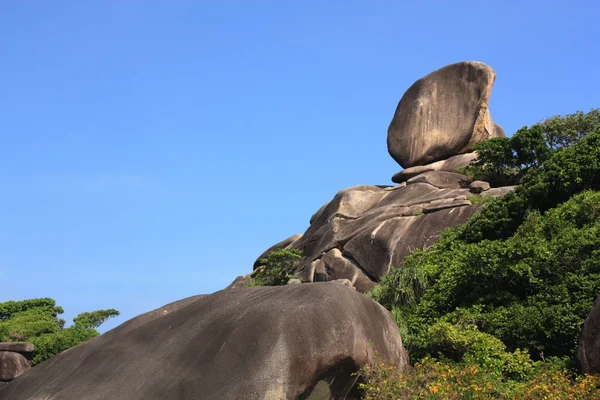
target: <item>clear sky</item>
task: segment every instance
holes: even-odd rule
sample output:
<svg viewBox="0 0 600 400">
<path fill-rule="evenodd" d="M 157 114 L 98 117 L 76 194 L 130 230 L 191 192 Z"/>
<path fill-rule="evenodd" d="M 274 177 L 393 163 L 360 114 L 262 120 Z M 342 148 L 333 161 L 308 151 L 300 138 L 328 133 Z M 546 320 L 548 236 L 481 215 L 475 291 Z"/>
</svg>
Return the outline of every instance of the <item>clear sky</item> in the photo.
<svg viewBox="0 0 600 400">
<path fill-rule="evenodd" d="M 390 184 L 390 177 L 401 168 L 386 153 L 386 130 L 402 93 L 418 78 L 444 65 L 463 60 L 485 61 L 498 71 L 490 106 L 493 118 L 511 135 L 516 129 L 553 115 L 600 107 L 600 4 L 596 1 L 475 1 L 173 0 L 31 1 L 0 1 L 0 301 L 52 296 L 66 311 L 67 321 L 80 312 L 116 307 L 123 315 L 106 325 L 105 329 L 171 301 L 224 288 L 237 276 L 251 271 L 253 260 L 271 244 L 306 229 L 311 215 L 342 188 L 358 184 Z"/>
</svg>

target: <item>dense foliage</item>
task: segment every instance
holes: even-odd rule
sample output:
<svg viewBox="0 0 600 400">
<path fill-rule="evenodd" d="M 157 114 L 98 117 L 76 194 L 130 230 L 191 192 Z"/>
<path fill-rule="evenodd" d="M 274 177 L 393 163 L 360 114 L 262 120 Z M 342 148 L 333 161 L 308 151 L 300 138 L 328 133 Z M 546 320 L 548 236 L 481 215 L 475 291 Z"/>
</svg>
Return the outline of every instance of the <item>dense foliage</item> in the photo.
<svg viewBox="0 0 600 400">
<path fill-rule="evenodd" d="M 520 185 L 514 193 L 487 202 L 480 212 L 463 225 L 446 231 L 437 244 L 425 251 L 418 251 L 406 258 L 404 264 L 387 275 L 369 295 L 389 309 L 397 320 L 404 342 L 413 360 L 428 359 L 400 378 L 413 384 L 390 383 L 398 390 L 414 391 L 419 387 L 432 398 L 543 398 L 541 386 L 551 388 L 550 382 L 564 382 L 563 391 L 551 398 L 600 398 L 597 379 L 589 377 L 573 380 L 564 372 L 543 372 L 550 365 L 573 369 L 578 338 L 584 321 L 600 291 L 600 125 L 593 130 L 587 124 L 594 118 L 600 122 L 600 114 L 596 110 L 588 114 L 579 113 L 563 118 L 556 117 L 530 128 L 524 128 L 512 143 L 538 143 L 521 152 L 506 152 L 519 159 Z M 430 384 L 437 388 L 444 375 L 439 368 L 449 368 L 456 378 L 472 367 L 483 373 L 466 381 L 454 381 L 455 390 L 473 390 L 491 385 L 494 390 L 486 396 L 473 394 L 463 397 L 456 392 L 440 397 L 426 390 Z M 364 390 L 382 390 L 381 372 L 363 371 L 367 378 Z M 506 170 L 499 169 L 490 173 L 500 180 L 507 176 Z M 487 148 L 501 151 L 498 140 Z M 417 385 L 419 373 L 429 377 Z M 563 135 L 556 130 L 565 126 L 569 128 Z"/>
<path fill-rule="evenodd" d="M 600 396 L 600 377 L 588 375 L 575 377 L 557 363 L 536 363 L 531 379 L 522 381 L 507 381 L 500 375 L 487 371 L 476 364 L 444 362 L 427 357 L 405 371 L 398 371 L 395 366 L 380 362 L 374 365 L 367 365 L 360 371 L 365 380 L 360 384 L 365 400 L 384 400 L 413 399 L 461 400 L 466 399 L 477 400 L 491 399 L 540 400 L 544 399 L 563 400 L 579 399 L 584 400 L 597 400 Z"/>
<path fill-rule="evenodd" d="M 43 298 L 20 301 L 12 301 L 0 303 L 0 342 L 29 342 L 34 344 L 35 348 L 31 363 L 36 364 L 45 360 L 64 350 L 98 335 L 97 328 L 109 318 L 120 314 L 117 310 L 111 309 L 83 313 L 74 318 L 72 326 L 65 328 L 65 321 L 57 317 L 64 312 L 62 308 L 56 305 L 54 300 L 49 298 Z"/>
<path fill-rule="evenodd" d="M 474 162 L 462 170 L 473 180 L 482 180 L 490 182 L 494 186 L 513 185 L 519 183 L 524 174 L 531 169 L 539 166 L 546 161 L 555 150 L 573 145 L 592 131 L 594 127 L 600 124 L 600 109 L 595 109 L 587 113 L 579 112 L 565 116 L 554 116 L 530 127 L 524 127 L 517 131 L 511 138 L 496 138 L 476 144 L 475 149 L 479 155 Z"/>
<path fill-rule="evenodd" d="M 267 257 L 259 260 L 260 267 L 256 269 L 252 276 L 252 279 L 248 282 L 247 286 L 274 286 L 287 284 L 288 280 L 292 278 L 291 271 L 294 264 L 302 258 L 302 253 L 300 250 L 278 249 L 269 253 Z"/>
</svg>

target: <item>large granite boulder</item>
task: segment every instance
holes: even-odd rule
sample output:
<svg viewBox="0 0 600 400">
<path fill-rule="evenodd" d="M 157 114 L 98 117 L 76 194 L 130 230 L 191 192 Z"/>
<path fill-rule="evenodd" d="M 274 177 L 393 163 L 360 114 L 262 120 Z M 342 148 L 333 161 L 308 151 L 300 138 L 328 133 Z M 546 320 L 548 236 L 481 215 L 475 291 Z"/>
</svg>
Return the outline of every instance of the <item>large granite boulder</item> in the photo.
<svg viewBox="0 0 600 400">
<path fill-rule="evenodd" d="M 389 154 L 404 168 L 428 164 L 470 151 L 476 143 L 495 137 L 505 137 L 503 129 L 493 122 L 488 107 L 491 91 L 495 78 L 495 71 L 489 66 L 481 62 L 467 61 L 446 66 L 416 81 L 402 96 L 388 130 L 387 142 Z"/>
<path fill-rule="evenodd" d="M 25 357 L 21 354 L 16 352 L 8 351 L 0 351 L 0 381 L 10 381 L 18 377 L 31 368 L 31 366 Z M 4 398 L 0 394 L 0 398 Z"/>
<path fill-rule="evenodd" d="M 478 157 L 476 152 L 472 152 L 454 156 L 444 160 L 434 162 L 434 163 L 406 168 L 392 176 L 392 181 L 396 183 L 401 183 L 426 172 L 433 171 L 457 172 L 458 168 L 465 167 Z"/>
<path fill-rule="evenodd" d="M 354 186 L 340 191 L 310 218 L 310 225 L 304 234 L 292 243 L 289 248 L 302 250 L 303 258 L 293 266 L 294 277 L 304 282 L 318 282 L 348 279 L 359 292 L 368 291 L 392 268 L 401 266 L 404 258 L 415 250 L 429 247 L 435 243 L 445 229 L 461 224 L 468 220 L 482 206 L 471 202 L 466 198 L 471 195 L 465 175 L 442 171 L 429 171 L 395 187 L 368 185 Z M 510 192 L 514 187 L 490 189 L 487 193 L 494 196 Z"/>
<path fill-rule="evenodd" d="M 30 343 L 14 342 L 0 342 L 0 351 L 8 351 L 26 354 L 32 353 L 34 350 L 34 345 Z"/>
<path fill-rule="evenodd" d="M 356 377 L 352 375 L 359 367 L 380 357 L 402 369 L 409 361 L 393 318 L 383 307 L 349 287 L 336 283 L 316 283 L 275 287 L 227 289 L 210 295 L 188 298 L 135 318 L 104 334 L 72 348 L 39 365 L 10 384 L 0 387 L 0 399 L 104 400 L 223 399 L 240 400 L 251 399 L 270 400 L 306 398 L 318 386 L 320 392 L 336 399 L 353 398 Z"/>
<path fill-rule="evenodd" d="M 600 373 L 600 297 L 598 297 L 595 302 L 593 307 L 586 319 L 584 326 L 581 333 L 578 345 L 577 356 L 581 371 L 584 373 Z"/>
</svg>

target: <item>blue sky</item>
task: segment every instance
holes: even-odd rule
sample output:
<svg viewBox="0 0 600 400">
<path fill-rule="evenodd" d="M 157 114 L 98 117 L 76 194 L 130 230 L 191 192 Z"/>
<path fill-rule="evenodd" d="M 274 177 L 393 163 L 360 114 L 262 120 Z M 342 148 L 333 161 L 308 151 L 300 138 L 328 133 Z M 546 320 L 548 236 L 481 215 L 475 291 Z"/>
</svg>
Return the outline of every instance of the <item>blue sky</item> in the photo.
<svg viewBox="0 0 600 400">
<path fill-rule="evenodd" d="M 226 286 L 238 275 L 250 272 L 254 259 L 271 244 L 306 229 L 311 215 L 342 188 L 358 184 L 390 184 L 390 177 L 401 168 L 386 153 L 386 132 L 399 98 L 415 79 L 447 64 L 464 60 L 481 60 L 498 71 L 490 106 L 493 118 L 509 132 L 547 117 L 600 106 L 599 5 L 594 1 L 352 1 L 182 0 L 24 1 L 5 1 L 0 4 L 0 186 L 0 301 L 50 296 L 65 308 L 67 321 L 80 312 L 112 307 L 122 311 L 122 316 L 105 325 L 104 330 L 163 304 L 195 294 L 213 292 Z"/>
</svg>

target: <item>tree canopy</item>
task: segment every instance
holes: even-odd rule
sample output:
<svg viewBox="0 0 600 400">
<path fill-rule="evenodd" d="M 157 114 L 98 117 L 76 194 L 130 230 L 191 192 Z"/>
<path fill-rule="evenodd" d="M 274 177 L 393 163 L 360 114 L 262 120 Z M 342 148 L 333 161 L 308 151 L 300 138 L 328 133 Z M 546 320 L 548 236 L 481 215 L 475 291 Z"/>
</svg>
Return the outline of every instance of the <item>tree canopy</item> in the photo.
<svg viewBox="0 0 600 400">
<path fill-rule="evenodd" d="M 111 309 L 82 313 L 75 317 L 71 326 L 65 328 L 65 321 L 57 316 L 64 312 L 63 308 L 56 305 L 55 300 L 48 298 L 39 298 L 20 301 L 11 301 L 0 303 L 0 342 L 32 342 L 35 347 L 32 360 L 33 365 L 42 362 L 58 353 L 100 334 L 96 329 L 109 318 L 120 315 L 117 310 Z"/>
</svg>

